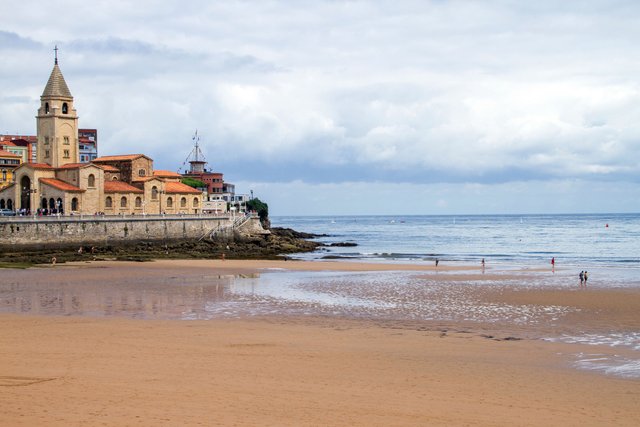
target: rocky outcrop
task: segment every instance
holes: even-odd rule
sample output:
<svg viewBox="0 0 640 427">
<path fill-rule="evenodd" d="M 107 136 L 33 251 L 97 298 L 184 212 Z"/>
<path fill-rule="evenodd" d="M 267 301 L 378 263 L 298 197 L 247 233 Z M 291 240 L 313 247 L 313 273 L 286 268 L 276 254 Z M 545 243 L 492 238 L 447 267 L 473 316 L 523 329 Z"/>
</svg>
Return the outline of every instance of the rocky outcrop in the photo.
<svg viewBox="0 0 640 427">
<path fill-rule="evenodd" d="M 170 241 L 164 242 L 152 241 L 127 244 L 123 242 L 117 245 L 104 245 L 82 246 L 82 252 L 79 247 L 50 249 L 44 248 L 38 250 L 7 252 L 0 253 L 0 265 L 10 266 L 21 263 L 32 264 L 39 264 L 50 263 L 54 256 L 57 263 L 69 261 L 98 260 L 117 260 L 146 261 L 154 259 L 201 259 L 220 258 L 224 252 L 225 259 L 284 259 L 288 254 L 315 251 L 321 244 L 300 236 L 315 236 L 307 233 L 301 233 L 294 230 L 282 228 L 271 228 L 271 234 L 247 235 L 236 232 L 228 236 L 213 239 Z"/>
</svg>

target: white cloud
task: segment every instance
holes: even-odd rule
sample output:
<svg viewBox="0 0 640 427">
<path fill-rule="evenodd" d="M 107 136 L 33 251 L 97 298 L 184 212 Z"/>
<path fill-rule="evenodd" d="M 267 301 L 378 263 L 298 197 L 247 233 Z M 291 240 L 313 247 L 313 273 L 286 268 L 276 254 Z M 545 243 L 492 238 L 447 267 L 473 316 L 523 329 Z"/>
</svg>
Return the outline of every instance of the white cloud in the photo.
<svg viewBox="0 0 640 427">
<path fill-rule="evenodd" d="M 34 133 L 38 99 L 50 71 L 53 44 L 60 45 L 61 68 L 76 99 L 81 126 L 99 128 L 101 154 L 143 151 L 155 159 L 157 168 L 177 169 L 190 150 L 191 133 L 198 128 L 207 160 L 234 180 L 256 180 L 338 185 L 343 182 L 389 182 L 399 188 L 429 183 L 460 192 L 459 183 L 557 182 L 561 180 L 636 182 L 640 172 L 640 63 L 635 52 L 640 41 L 640 3 L 629 1 L 554 2 L 470 1 L 274 2 L 140 1 L 83 2 L 69 0 L 55 3 L 38 1 L 16 7 L 0 4 L 0 52 L 13 66 L 0 69 L 3 85 L 0 95 L 0 132 Z M 451 209 L 463 209 L 448 196 L 439 198 Z"/>
</svg>

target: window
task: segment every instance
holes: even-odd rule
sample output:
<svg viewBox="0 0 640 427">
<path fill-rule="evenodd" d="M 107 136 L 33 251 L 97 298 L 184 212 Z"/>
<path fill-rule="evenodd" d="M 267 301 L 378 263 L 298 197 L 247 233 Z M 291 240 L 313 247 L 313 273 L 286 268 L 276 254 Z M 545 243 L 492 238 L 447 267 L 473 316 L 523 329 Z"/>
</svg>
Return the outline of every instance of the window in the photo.
<svg viewBox="0 0 640 427">
<path fill-rule="evenodd" d="M 121 197 L 120 203 L 120 207 L 127 207 L 127 199 L 124 195 L 123 197 Z"/>
<path fill-rule="evenodd" d="M 156 186 L 153 186 L 152 188 L 151 195 L 151 199 L 153 200 L 157 200 L 158 198 L 158 190 Z"/>
<path fill-rule="evenodd" d="M 88 177 L 88 187 L 95 187 L 95 176 L 92 174 L 91 173 Z"/>
<path fill-rule="evenodd" d="M 198 198 L 194 198 L 193 201 L 193 207 L 197 207 L 199 206 L 199 202 Z"/>
<path fill-rule="evenodd" d="M 135 207 L 137 208 L 141 208 L 142 206 L 142 201 L 141 197 L 136 197 L 135 202 Z"/>
<path fill-rule="evenodd" d="M 108 208 L 112 208 L 112 198 L 109 196 L 107 196 L 105 202 L 105 207 Z"/>
<path fill-rule="evenodd" d="M 49 114 L 49 103 L 47 103 L 49 102 L 45 103 L 45 114 Z"/>
<path fill-rule="evenodd" d="M 64 158 L 68 158 L 66 159 L 70 158 L 70 154 L 69 150 L 64 150 Z"/>
<path fill-rule="evenodd" d="M 71 202 L 71 210 L 74 211 L 78 211 L 78 198 L 76 198 L 74 197 Z"/>
<path fill-rule="evenodd" d="M 146 173 L 145 169 L 140 169 L 138 173 L 140 177 L 144 177 L 146 174 Z"/>
<path fill-rule="evenodd" d="M 68 107 L 67 103 L 63 103 L 62 108 L 62 114 L 68 114 Z"/>
<path fill-rule="evenodd" d="M 50 153 L 49 150 L 45 150 L 45 158 L 49 158 L 50 157 Z"/>
<path fill-rule="evenodd" d="M 44 140 L 44 144 L 47 145 L 49 144 L 49 137 L 47 136 L 45 136 Z"/>
<path fill-rule="evenodd" d="M 2 181 L 6 181 L 7 179 L 7 172 L 6 170 L 2 170 Z"/>
<path fill-rule="evenodd" d="M 167 207 L 169 208 L 173 207 L 173 201 L 172 197 L 168 197 L 166 203 Z"/>
<path fill-rule="evenodd" d="M 63 138 L 63 142 L 65 145 L 69 145 L 70 142 L 68 141 L 70 141 L 68 136 L 64 136 Z"/>
<path fill-rule="evenodd" d="M 187 206 L 187 200 L 184 196 L 183 198 L 182 196 L 180 204 L 183 208 Z"/>
</svg>

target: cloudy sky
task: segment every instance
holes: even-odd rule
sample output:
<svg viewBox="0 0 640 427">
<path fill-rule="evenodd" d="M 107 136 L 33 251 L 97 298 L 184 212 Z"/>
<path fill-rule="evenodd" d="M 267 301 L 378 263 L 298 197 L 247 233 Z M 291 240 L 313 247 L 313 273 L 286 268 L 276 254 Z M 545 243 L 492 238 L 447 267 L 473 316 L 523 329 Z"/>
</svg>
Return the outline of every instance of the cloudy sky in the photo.
<svg viewBox="0 0 640 427">
<path fill-rule="evenodd" d="M 408 214 L 640 212 L 640 1 L 461 1 L 434 0 L 408 1 L 58 1 L 1 2 L 0 51 L 5 64 L 0 69 L 0 133 L 35 134 L 35 112 L 53 64 L 53 47 L 58 44 L 61 69 L 74 96 L 81 126 L 99 129 L 99 154 L 145 153 L 154 159 L 156 169 L 179 170 L 192 148 L 192 135 L 197 128 L 209 167 L 223 173 L 239 192 L 253 193 L 269 203 L 271 214 Z"/>
</svg>

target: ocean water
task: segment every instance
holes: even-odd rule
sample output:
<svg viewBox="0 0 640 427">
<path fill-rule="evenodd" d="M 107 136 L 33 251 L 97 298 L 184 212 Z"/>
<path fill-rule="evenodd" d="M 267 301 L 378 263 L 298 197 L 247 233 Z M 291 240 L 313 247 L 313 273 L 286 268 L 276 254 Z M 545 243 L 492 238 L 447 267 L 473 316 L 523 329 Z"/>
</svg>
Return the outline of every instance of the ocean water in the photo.
<svg viewBox="0 0 640 427">
<path fill-rule="evenodd" d="M 309 259 L 336 258 L 387 261 L 433 262 L 437 257 L 440 261 L 475 263 L 484 257 L 487 263 L 510 264 L 521 266 L 548 265 L 553 256 L 559 265 L 639 268 L 640 264 L 640 214 L 567 214 L 557 215 L 380 216 L 280 216 L 272 218 L 272 226 L 293 228 L 298 231 L 327 235 L 316 240 L 328 244 L 342 242 L 357 243 L 356 247 L 328 247 L 310 254 L 301 254 L 296 257 Z"/>
<path fill-rule="evenodd" d="M 274 217 L 271 224 L 326 236 L 317 239 L 324 243 L 353 242 L 355 247 L 324 247 L 313 253 L 294 255 L 299 258 L 321 260 L 325 258 L 395 263 L 433 263 L 437 257 L 443 264 L 476 265 L 484 258 L 490 275 L 477 279 L 478 270 L 470 272 L 353 272 L 325 271 L 303 272 L 272 269 L 253 275 L 222 276 L 209 272 L 188 271 L 178 277 L 171 271 L 156 271 L 154 275 L 131 282 L 128 274 L 114 276 L 109 270 L 95 267 L 91 282 L 65 269 L 5 270 L 0 278 L 0 312 L 68 316 L 124 316 L 139 319 L 201 320 L 258 316 L 331 316 L 396 321 L 429 321 L 474 324 L 497 324 L 515 336 L 576 344 L 584 349 L 571 356 L 577 368 L 640 380 L 640 331 L 626 324 L 591 322 L 591 318 L 578 322 L 565 321 L 580 312 L 575 307 L 558 305 L 512 304 L 483 298 L 487 292 L 504 289 L 561 289 L 579 292 L 578 272 L 585 269 L 590 272 L 589 289 L 608 288 L 640 288 L 640 214 L 596 215 L 390 216 L 310 217 Z M 557 259 L 555 273 L 550 268 L 550 257 Z"/>
</svg>

